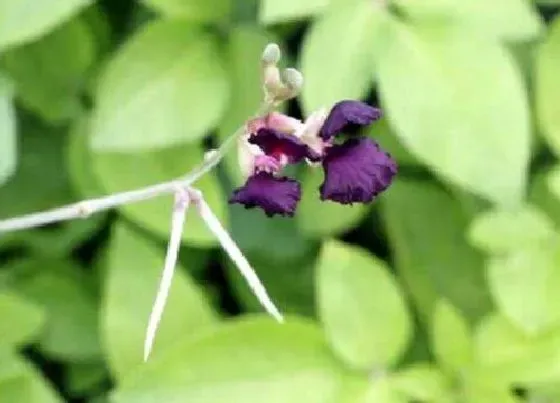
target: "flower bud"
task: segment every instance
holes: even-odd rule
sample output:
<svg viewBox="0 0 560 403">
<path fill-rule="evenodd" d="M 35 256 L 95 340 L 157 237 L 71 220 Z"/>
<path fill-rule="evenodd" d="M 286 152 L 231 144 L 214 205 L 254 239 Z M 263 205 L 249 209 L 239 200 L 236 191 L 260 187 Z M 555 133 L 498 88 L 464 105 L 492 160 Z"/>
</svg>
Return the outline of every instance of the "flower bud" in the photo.
<svg viewBox="0 0 560 403">
<path fill-rule="evenodd" d="M 280 60 L 281 56 L 281 52 L 279 46 L 275 43 L 269 43 L 265 48 L 263 52 L 262 57 L 261 59 L 264 65 L 276 65 Z"/>
</svg>

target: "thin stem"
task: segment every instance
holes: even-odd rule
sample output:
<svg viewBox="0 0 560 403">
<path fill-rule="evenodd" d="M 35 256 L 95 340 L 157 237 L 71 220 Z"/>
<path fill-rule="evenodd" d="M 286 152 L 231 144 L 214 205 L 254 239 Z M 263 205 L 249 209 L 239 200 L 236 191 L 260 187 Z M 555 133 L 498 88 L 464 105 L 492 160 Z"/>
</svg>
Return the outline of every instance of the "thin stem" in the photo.
<svg viewBox="0 0 560 403">
<path fill-rule="evenodd" d="M 248 261 L 239 248 L 214 214 L 200 192 L 192 189 L 190 191 L 192 201 L 196 206 L 201 217 L 220 242 L 223 248 L 235 264 L 258 300 L 268 313 L 280 322 L 283 322 L 283 317 L 269 296 L 266 290 Z"/>
<path fill-rule="evenodd" d="M 149 319 L 146 334 L 144 346 L 144 362 L 148 359 L 154 342 L 156 333 L 162 316 L 172 282 L 178 256 L 186 215 L 190 202 L 188 194 L 184 189 L 178 189 L 175 194 L 175 202 L 172 214 L 171 225 L 171 232 L 166 255 L 164 267 L 156 296 Z"/>
<path fill-rule="evenodd" d="M 82 201 L 50 210 L 26 215 L 0 221 L 0 233 L 32 228 L 52 223 L 80 218 L 86 218 L 95 213 L 123 205 L 148 200 L 166 194 L 173 194 L 177 188 L 187 188 L 193 184 L 205 174 L 211 170 L 218 164 L 235 141 L 244 131 L 244 124 L 231 135 L 206 159 L 184 176 L 162 183 L 138 189 Z M 265 102 L 254 116 L 264 116 L 273 109 L 274 104 Z"/>
</svg>

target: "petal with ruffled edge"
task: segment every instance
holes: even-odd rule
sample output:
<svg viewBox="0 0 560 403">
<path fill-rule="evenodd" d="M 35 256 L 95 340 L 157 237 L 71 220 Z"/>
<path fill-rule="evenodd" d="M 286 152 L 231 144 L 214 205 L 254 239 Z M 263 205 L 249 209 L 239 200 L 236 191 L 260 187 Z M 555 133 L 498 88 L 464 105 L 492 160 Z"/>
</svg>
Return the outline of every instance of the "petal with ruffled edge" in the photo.
<svg viewBox="0 0 560 403">
<path fill-rule="evenodd" d="M 319 135 L 323 140 L 328 141 L 333 137 L 349 126 L 354 125 L 360 125 L 358 126 L 368 125 L 377 120 L 382 116 L 381 110 L 359 101 L 349 100 L 339 102 L 332 108 L 319 133 Z"/>
<path fill-rule="evenodd" d="M 293 216 L 298 203 L 301 197 L 301 189 L 299 183 L 295 180 L 285 177 L 274 177 L 271 173 L 265 172 L 260 172 L 248 178 L 244 186 L 235 190 L 228 202 L 242 204 L 248 209 L 256 207 L 263 209 L 267 216 L 271 217 L 276 214 L 284 216 Z"/>
<path fill-rule="evenodd" d="M 321 156 L 302 141 L 293 135 L 284 133 L 266 128 L 262 128 L 258 130 L 257 135 L 253 135 L 249 138 L 249 142 L 258 146 L 263 150 L 265 154 L 280 159 L 283 154 L 288 158 L 288 163 L 297 163 L 306 158 L 313 161 L 319 160 Z"/>
<path fill-rule="evenodd" d="M 397 165 L 390 155 L 381 149 L 377 143 L 369 138 L 353 138 L 340 145 L 335 145 L 329 148 L 323 161 L 323 166 L 325 173 L 325 179 L 320 188 L 321 200 L 331 200 L 343 204 L 351 204 L 355 202 L 365 203 L 370 202 L 390 185 L 397 172 Z"/>
</svg>

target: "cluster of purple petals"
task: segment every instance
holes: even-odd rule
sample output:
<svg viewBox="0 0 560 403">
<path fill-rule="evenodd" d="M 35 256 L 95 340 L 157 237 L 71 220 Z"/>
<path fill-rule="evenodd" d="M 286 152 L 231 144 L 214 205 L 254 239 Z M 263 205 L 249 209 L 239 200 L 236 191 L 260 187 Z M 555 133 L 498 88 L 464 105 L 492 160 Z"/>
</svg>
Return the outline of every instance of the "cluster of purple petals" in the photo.
<svg viewBox="0 0 560 403">
<path fill-rule="evenodd" d="M 322 163 L 325 177 L 319 190 L 321 200 L 329 200 L 343 204 L 366 203 L 373 201 L 375 197 L 388 188 L 397 172 L 397 165 L 393 158 L 373 140 L 367 137 L 353 137 L 340 144 L 333 144 L 335 139 L 350 126 L 367 126 L 381 117 L 381 110 L 358 101 L 346 100 L 336 104 L 331 110 L 319 132 L 319 137 L 326 143 L 325 151 L 320 155 L 294 136 L 263 127 L 250 137 L 249 142 L 260 147 L 265 154 L 279 159 L 286 158 L 288 163 L 295 164 L 305 159 Z M 244 185 L 233 192 L 230 202 L 243 204 L 247 208 L 261 207 L 269 218 L 276 214 L 284 216 L 293 216 L 301 196 L 301 189 L 298 181 L 285 177 L 280 177 L 268 172 L 255 172 Z"/>
</svg>

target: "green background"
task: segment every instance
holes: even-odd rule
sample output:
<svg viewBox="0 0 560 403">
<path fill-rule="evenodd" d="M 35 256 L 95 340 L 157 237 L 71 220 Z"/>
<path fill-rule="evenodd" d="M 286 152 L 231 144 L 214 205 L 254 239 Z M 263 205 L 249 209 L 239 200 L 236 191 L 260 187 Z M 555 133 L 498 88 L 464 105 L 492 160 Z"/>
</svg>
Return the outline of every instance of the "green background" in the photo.
<svg viewBox="0 0 560 403">
<path fill-rule="evenodd" d="M 178 268 L 150 362 L 142 364 L 143 337 L 163 263 L 170 224 L 171 196 L 131 205 L 80 220 L 0 235 L 0 403 L 14 403 L 243 403 L 431 403 L 560 403 L 560 99 L 560 1 L 554 0 L 147 0 L 0 0 L 0 218 L 7 218 L 89 198 L 169 180 L 185 173 L 202 159 L 206 148 L 220 143 L 256 111 L 262 99 L 260 57 L 265 44 L 276 40 L 283 50 L 282 67 L 295 66 L 305 75 L 301 96 L 282 107 L 298 119 L 342 99 L 360 99 L 383 109 L 384 118 L 363 131 L 389 150 L 400 166 L 394 184 L 371 205 L 343 206 L 318 200 L 322 171 L 303 167 L 295 172 L 305 193 L 294 218 L 266 218 L 262 211 L 227 205 L 228 194 L 242 182 L 234 149 L 216 169 L 195 184 L 254 267 L 287 320 L 282 326 L 266 315 L 239 274 L 193 209 L 187 216 Z"/>
</svg>

